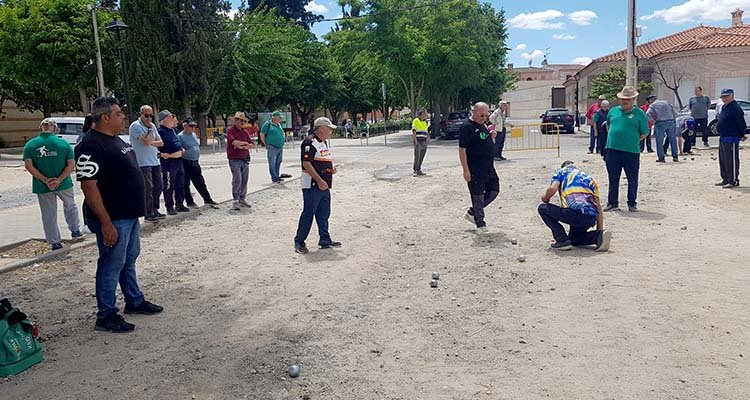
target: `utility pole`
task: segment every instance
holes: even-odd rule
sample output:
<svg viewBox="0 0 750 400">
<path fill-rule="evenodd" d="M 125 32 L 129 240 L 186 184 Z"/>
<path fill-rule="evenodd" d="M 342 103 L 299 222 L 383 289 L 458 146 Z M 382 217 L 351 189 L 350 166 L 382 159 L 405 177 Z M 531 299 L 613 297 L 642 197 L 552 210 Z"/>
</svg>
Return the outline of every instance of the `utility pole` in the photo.
<svg viewBox="0 0 750 400">
<path fill-rule="evenodd" d="M 627 33 L 627 48 L 626 71 L 626 85 L 637 87 L 637 66 L 635 54 L 636 32 L 636 0 L 628 0 L 628 10 Z"/>
<path fill-rule="evenodd" d="M 386 90 L 386 86 L 384 82 L 382 83 L 381 84 L 381 88 L 383 100 L 383 105 L 384 127 L 384 145 L 387 146 L 387 127 L 388 115 Z"/>
<path fill-rule="evenodd" d="M 98 92 L 100 97 L 105 97 L 105 86 L 104 82 L 102 61 L 98 30 L 98 25 L 96 15 L 96 8 L 94 4 L 89 4 L 88 8 L 91 13 L 93 26 L 95 49 L 96 47 L 96 64 L 97 80 Z"/>
</svg>

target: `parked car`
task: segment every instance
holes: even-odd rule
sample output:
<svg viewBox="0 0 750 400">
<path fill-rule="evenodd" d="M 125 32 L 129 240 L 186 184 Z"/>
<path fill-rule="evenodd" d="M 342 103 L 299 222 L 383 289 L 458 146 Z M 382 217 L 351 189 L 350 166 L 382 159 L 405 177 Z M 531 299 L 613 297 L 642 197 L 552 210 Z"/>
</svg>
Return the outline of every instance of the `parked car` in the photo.
<svg viewBox="0 0 750 400">
<path fill-rule="evenodd" d="M 716 129 L 716 112 L 717 104 L 722 104 L 721 99 L 713 100 L 709 107 L 708 114 L 708 120 L 709 136 L 718 136 L 718 133 Z M 748 131 L 750 134 L 750 101 L 739 99 L 735 99 L 744 112 L 745 120 L 748 126 Z M 678 117 L 686 116 L 690 116 L 689 106 L 684 106 L 678 114 Z"/>
<path fill-rule="evenodd" d="M 467 111 L 463 111 L 459 112 L 453 112 L 449 114 L 444 123 L 441 127 L 441 136 L 445 139 L 454 139 L 458 138 L 460 130 L 464 123 L 468 122 L 470 113 Z"/>
<path fill-rule="evenodd" d="M 58 128 L 58 137 L 62 138 L 72 145 L 76 145 L 82 132 L 84 121 L 84 117 L 51 117 L 50 119 L 54 120 L 57 124 Z M 130 136 L 124 132 L 118 136 L 127 143 L 130 143 Z"/>
<path fill-rule="evenodd" d="M 543 124 L 556 123 L 561 133 L 567 133 L 571 134 L 575 132 L 574 124 L 575 120 L 574 116 L 571 112 L 564 108 L 552 108 L 547 110 L 544 114 L 540 115 L 541 121 Z M 550 125 L 542 125 L 541 130 L 541 134 L 553 134 L 557 133 L 557 129 Z"/>
</svg>

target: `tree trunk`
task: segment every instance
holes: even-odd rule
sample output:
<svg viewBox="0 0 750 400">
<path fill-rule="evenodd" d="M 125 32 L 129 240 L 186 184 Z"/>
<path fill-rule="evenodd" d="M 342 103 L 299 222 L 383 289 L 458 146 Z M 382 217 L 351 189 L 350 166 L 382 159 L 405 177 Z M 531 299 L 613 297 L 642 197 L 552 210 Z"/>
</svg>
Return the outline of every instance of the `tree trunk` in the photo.
<svg viewBox="0 0 750 400">
<path fill-rule="evenodd" d="M 208 114 L 204 112 L 200 112 L 199 115 L 197 122 L 198 123 L 198 127 L 200 134 L 200 145 L 202 146 L 206 146 L 207 144 L 207 137 L 206 133 L 207 125 L 207 116 Z"/>
<path fill-rule="evenodd" d="M 91 109 L 90 104 L 88 100 L 88 96 L 85 89 L 83 88 L 79 88 L 79 93 L 81 104 L 81 111 L 85 114 L 89 114 L 91 113 Z"/>
<path fill-rule="evenodd" d="M 190 100 L 187 96 L 183 99 L 184 117 L 186 118 L 192 115 L 192 111 L 190 101 Z"/>
<path fill-rule="evenodd" d="M 431 131 L 431 135 L 436 138 L 440 138 L 440 122 L 441 106 L 439 100 L 433 100 L 432 103 Z"/>
</svg>

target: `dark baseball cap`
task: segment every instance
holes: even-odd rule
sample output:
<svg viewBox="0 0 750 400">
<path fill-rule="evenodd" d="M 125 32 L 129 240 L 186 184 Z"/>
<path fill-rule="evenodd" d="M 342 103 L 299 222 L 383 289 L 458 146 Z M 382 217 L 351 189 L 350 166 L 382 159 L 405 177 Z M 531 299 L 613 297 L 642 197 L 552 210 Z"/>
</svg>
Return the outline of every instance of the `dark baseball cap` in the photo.
<svg viewBox="0 0 750 400">
<path fill-rule="evenodd" d="M 183 122 L 183 123 L 188 125 L 189 126 L 194 126 L 192 127 L 199 125 L 191 118 L 193 117 L 187 117 Z"/>
</svg>

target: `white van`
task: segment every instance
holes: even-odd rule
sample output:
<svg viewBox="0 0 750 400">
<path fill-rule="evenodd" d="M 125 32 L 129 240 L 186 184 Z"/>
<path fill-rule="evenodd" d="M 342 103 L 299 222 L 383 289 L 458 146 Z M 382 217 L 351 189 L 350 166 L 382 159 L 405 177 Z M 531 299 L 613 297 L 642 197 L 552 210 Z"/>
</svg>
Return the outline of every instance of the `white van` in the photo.
<svg viewBox="0 0 750 400">
<path fill-rule="evenodd" d="M 58 137 L 62 138 L 72 145 L 76 145 L 80 141 L 85 117 L 51 117 L 50 119 L 56 122 L 58 129 Z M 130 143 L 130 139 L 128 134 L 120 134 L 119 137 L 127 143 Z"/>
</svg>

